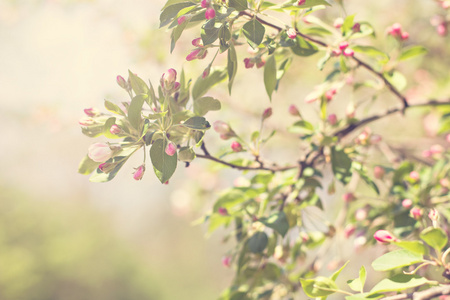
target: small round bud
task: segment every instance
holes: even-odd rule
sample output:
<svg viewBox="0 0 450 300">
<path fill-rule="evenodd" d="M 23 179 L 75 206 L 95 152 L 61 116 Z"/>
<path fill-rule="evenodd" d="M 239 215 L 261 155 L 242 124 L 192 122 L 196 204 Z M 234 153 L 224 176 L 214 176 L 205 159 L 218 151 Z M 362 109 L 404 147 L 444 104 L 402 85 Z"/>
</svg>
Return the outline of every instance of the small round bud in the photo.
<svg viewBox="0 0 450 300">
<path fill-rule="evenodd" d="M 90 126 L 95 124 L 96 123 L 94 119 L 89 117 L 85 117 L 81 118 L 78 122 L 81 126 Z"/>
<path fill-rule="evenodd" d="M 342 53 L 343 52 L 339 49 L 333 49 L 331 53 L 331 56 L 336 57 L 341 55 Z"/>
<path fill-rule="evenodd" d="M 352 49 L 348 48 L 343 51 L 343 55 L 347 57 L 351 57 L 354 56 L 354 50 Z"/>
<path fill-rule="evenodd" d="M 343 18 L 337 18 L 334 22 L 333 26 L 338 29 L 341 28 L 344 22 Z"/>
<path fill-rule="evenodd" d="M 413 203 L 411 199 L 404 199 L 402 202 L 402 206 L 407 209 L 409 209 L 412 205 Z"/>
<path fill-rule="evenodd" d="M 244 60 L 245 68 L 249 69 L 254 67 L 255 64 L 251 58 L 245 58 Z"/>
<path fill-rule="evenodd" d="M 345 42 L 341 42 L 339 45 L 339 49 L 341 50 L 345 50 L 349 45 L 348 42 L 344 41 Z"/>
<path fill-rule="evenodd" d="M 231 149 L 235 152 L 239 152 L 243 151 L 243 147 L 242 146 L 239 142 L 235 141 L 234 140 L 231 144 Z"/>
<path fill-rule="evenodd" d="M 289 106 L 288 110 L 289 114 L 291 114 L 293 116 L 299 116 L 300 114 L 298 108 L 293 104 Z"/>
<path fill-rule="evenodd" d="M 228 212 L 226 208 L 222 207 L 219 207 L 218 209 L 218 213 L 223 216 L 228 216 Z"/>
<path fill-rule="evenodd" d="M 342 198 L 346 204 L 347 203 L 354 201 L 356 198 L 354 194 L 350 192 L 349 193 L 345 193 L 342 197 Z"/>
<path fill-rule="evenodd" d="M 170 156 L 173 156 L 176 152 L 177 150 L 175 144 L 171 142 L 169 142 L 166 147 L 165 149 L 165 153 Z"/>
<path fill-rule="evenodd" d="M 213 123 L 213 128 L 217 133 L 222 134 L 227 134 L 231 131 L 232 131 L 229 125 L 226 123 L 222 121 L 218 120 Z"/>
<path fill-rule="evenodd" d="M 122 88 L 127 90 L 128 89 L 128 85 L 127 81 L 121 76 L 119 74 L 116 78 L 117 84 Z"/>
<path fill-rule="evenodd" d="M 193 40 L 192 41 L 192 45 L 196 47 L 203 47 L 203 42 L 201 38 L 197 38 Z"/>
<path fill-rule="evenodd" d="M 383 167 L 379 166 L 375 166 L 374 169 L 374 177 L 378 179 L 382 179 L 383 178 L 385 173 L 385 169 Z"/>
<path fill-rule="evenodd" d="M 223 266 L 228 268 L 229 267 L 231 266 L 231 262 L 232 258 L 230 256 L 226 256 L 222 258 L 222 264 Z"/>
<path fill-rule="evenodd" d="M 115 124 L 111 126 L 110 131 L 111 134 L 115 135 L 119 134 L 122 130 L 121 129 L 118 125 Z"/>
<path fill-rule="evenodd" d="M 208 20 L 215 18 L 216 13 L 214 9 L 215 8 L 210 7 L 209 9 L 208 7 L 205 13 L 205 18 Z"/>
<path fill-rule="evenodd" d="M 184 23 L 186 21 L 187 17 L 183 15 L 184 16 L 180 16 L 177 20 L 178 25 L 180 25 Z"/>
<path fill-rule="evenodd" d="M 264 120 L 268 118 L 272 115 L 272 108 L 268 107 L 270 108 L 265 109 L 262 115 L 262 120 Z"/>
<path fill-rule="evenodd" d="M 411 171 L 409 175 L 410 179 L 412 179 L 414 181 L 418 181 L 420 178 L 420 174 L 416 171 L 412 171 L 412 173 Z"/>
<path fill-rule="evenodd" d="M 206 8 L 210 7 L 211 3 L 211 1 L 209 0 L 202 0 L 201 2 L 201 6 L 202 8 Z"/>
<path fill-rule="evenodd" d="M 96 162 L 104 162 L 111 158 L 113 155 L 113 151 L 108 144 L 104 143 L 93 143 L 88 149 L 88 157 L 92 160 Z"/>
<path fill-rule="evenodd" d="M 198 56 L 201 50 L 202 49 L 198 48 L 191 51 L 191 53 L 187 55 L 186 59 L 187 61 L 191 61 L 198 58 Z"/>
<path fill-rule="evenodd" d="M 409 33 L 405 31 L 406 32 L 402 32 L 401 35 L 401 39 L 403 40 L 407 40 L 409 37 Z"/>
<path fill-rule="evenodd" d="M 333 126 L 336 125 L 337 121 L 337 117 L 336 114 L 330 114 L 327 119 L 329 123 L 329 124 Z"/>
<path fill-rule="evenodd" d="M 297 33 L 295 29 L 293 28 L 289 28 L 286 32 L 286 33 L 290 39 L 295 39 L 297 35 Z"/>
<path fill-rule="evenodd" d="M 325 96 L 327 100 L 327 101 L 331 101 L 336 93 L 337 93 L 337 90 L 335 89 L 331 89 L 325 92 Z"/>
<path fill-rule="evenodd" d="M 410 210 L 411 217 L 412 216 L 415 220 L 419 219 L 423 216 L 423 212 L 421 208 L 417 207 L 415 207 Z"/>
<path fill-rule="evenodd" d="M 357 33 L 361 31 L 360 27 L 361 27 L 360 23 L 355 23 L 352 28 L 352 31 L 355 33 Z"/>
<path fill-rule="evenodd" d="M 260 58 L 258 62 L 257 61 L 256 66 L 258 69 L 264 66 L 265 65 L 265 61 Z"/>
<path fill-rule="evenodd" d="M 300 6 L 306 3 L 306 0 L 298 0 L 297 5 Z"/>
</svg>

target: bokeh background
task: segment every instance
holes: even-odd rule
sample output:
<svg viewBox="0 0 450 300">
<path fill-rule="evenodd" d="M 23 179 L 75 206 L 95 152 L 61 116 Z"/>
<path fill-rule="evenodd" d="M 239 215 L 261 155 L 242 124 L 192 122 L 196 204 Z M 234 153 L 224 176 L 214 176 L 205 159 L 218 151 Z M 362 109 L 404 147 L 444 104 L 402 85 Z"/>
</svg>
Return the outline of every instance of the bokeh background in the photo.
<svg viewBox="0 0 450 300">
<path fill-rule="evenodd" d="M 128 69 L 156 84 L 164 71 L 172 67 L 180 71 L 182 66 L 190 78 L 196 78 L 207 65 L 208 61 L 185 63 L 184 58 L 191 48 L 190 41 L 197 36 L 195 30 L 185 32 L 173 54 L 169 54 L 169 32 L 158 28 L 159 13 L 164 0 L 79 0 L 0 0 L 0 125 L 2 136 L 0 147 L 0 299 L 59 299 L 159 299 L 215 299 L 231 280 L 233 271 L 221 266 L 221 257 L 229 247 L 222 244 L 220 232 L 206 238 L 206 228 L 191 224 L 211 207 L 219 189 L 231 183 L 240 173 L 215 168 L 207 162 L 197 161 L 185 169 L 181 164 L 169 185 L 161 185 L 149 169 L 141 182 L 132 180 L 133 167 L 141 165 L 142 157 L 133 157 L 111 183 L 95 184 L 76 172 L 78 164 L 93 141 L 82 135 L 78 123 L 84 108 L 95 107 L 103 110 L 103 98 L 119 102 L 128 96 L 114 83 L 117 75 L 126 76 Z M 357 20 L 369 20 L 380 33 L 375 42 L 382 45 L 385 38 L 382 31 L 394 22 L 400 22 L 407 28 L 412 28 L 411 43 L 423 43 L 430 47 L 432 58 L 425 66 L 421 59 L 413 60 L 401 67 L 408 77 L 411 99 L 422 100 L 426 97 L 438 97 L 448 94 L 449 39 L 438 36 L 429 19 L 441 11 L 434 1 L 356 1 L 347 1 L 347 14 L 357 13 Z M 265 107 L 274 106 L 274 116 L 267 126 L 277 129 L 295 121 L 285 117 L 288 105 L 295 102 L 307 116 L 316 110 L 304 105 L 303 99 L 325 76 L 315 68 L 316 60 L 298 59 L 288 73 L 272 103 L 268 100 L 261 82 L 262 70 L 241 73 L 236 80 L 233 95 L 228 95 L 224 84 L 212 93 L 223 103 L 223 111 L 207 114 L 210 123 L 219 119 L 228 121 L 236 128 L 244 127 L 243 133 L 258 128 L 258 118 Z M 388 129 L 387 141 L 397 144 L 407 141 L 407 148 L 413 149 L 418 142 L 424 145 L 434 144 L 436 119 L 431 111 L 425 123 L 421 121 L 425 111 L 416 111 L 404 117 L 394 116 L 386 123 L 377 125 L 380 131 Z M 298 154 L 295 139 L 282 130 L 274 139 L 275 146 L 266 150 L 267 156 L 283 163 Z M 349 88 L 331 107 L 342 118 L 349 100 Z M 212 134 L 207 140 L 214 152 L 229 146 Z M 322 15 L 331 20 L 345 13 L 335 6 Z M 390 106 L 395 100 L 386 95 L 380 107 Z M 249 54 L 244 51 L 239 56 L 241 61 Z"/>
</svg>

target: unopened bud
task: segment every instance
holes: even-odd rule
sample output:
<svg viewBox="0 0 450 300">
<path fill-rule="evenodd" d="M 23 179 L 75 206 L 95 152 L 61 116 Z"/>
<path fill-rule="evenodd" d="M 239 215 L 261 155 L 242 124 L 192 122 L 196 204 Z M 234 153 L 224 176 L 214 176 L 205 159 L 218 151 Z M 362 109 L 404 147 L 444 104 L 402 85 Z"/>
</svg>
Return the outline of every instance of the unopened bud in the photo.
<svg viewBox="0 0 450 300">
<path fill-rule="evenodd" d="M 296 30 L 293 28 L 289 28 L 286 32 L 286 33 L 290 39 L 295 39 L 297 35 Z"/>
<path fill-rule="evenodd" d="M 293 104 L 289 106 L 288 110 L 289 114 L 291 114 L 293 116 L 299 116 L 300 114 L 298 108 Z"/>
<path fill-rule="evenodd" d="M 81 126 L 90 126 L 95 124 L 96 123 L 95 120 L 89 117 L 84 117 L 82 118 L 78 121 Z"/>
<path fill-rule="evenodd" d="M 119 74 L 116 78 L 117 84 L 122 88 L 128 90 L 128 85 L 127 81 L 121 76 Z"/>
<path fill-rule="evenodd" d="M 99 113 L 100 112 L 96 109 L 94 108 L 86 108 L 88 109 L 84 109 L 84 113 L 88 116 L 90 117 L 94 117 L 98 115 Z"/>
<path fill-rule="evenodd" d="M 272 108 L 268 107 L 270 108 L 265 109 L 262 115 L 262 120 L 264 120 L 268 118 L 272 115 Z"/>
<path fill-rule="evenodd" d="M 401 37 L 402 40 L 407 40 L 409 37 L 409 33 L 405 31 L 406 32 L 402 32 Z"/>
<path fill-rule="evenodd" d="M 333 26 L 338 29 L 339 28 L 341 28 L 344 22 L 343 18 L 337 18 L 334 22 Z"/>
<path fill-rule="evenodd" d="M 140 165 L 142 166 L 139 166 L 133 174 L 133 178 L 136 180 L 141 180 L 143 177 L 145 170 L 145 165 Z"/>
<path fill-rule="evenodd" d="M 232 131 L 231 127 L 226 123 L 222 121 L 218 120 L 213 123 L 213 128 L 217 133 L 222 134 L 227 134 L 231 131 Z"/>
<path fill-rule="evenodd" d="M 339 45 L 339 49 L 341 50 L 345 50 L 349 45 L 348 42 L 344 41 L 345 42 L 341 42 Z"/>
<path fill-rule="evenodd" d="M 163 83 L 163 87 L 164 87 L 167 89 L 173 88 L 172 87 L 176 80 L 177 74 L 176 70 L 172 68 L 162 75 L 161 82 Z"/>
<path fill-rule="evenodd" d="M 306 3 L 306 0 L 298 0 L 297 5 L 300 6 Z"/>
<path fill-rule="evenodd" d="M 347 224 L 347 225 L 344 229 L 344 235 L 346 239 L 347 237 L 347 239 L 355 232 L 356 228 L 356 226 L 352 224 Z"/>
<path fill-rule="evenodd" d="M 413 203 L 411 199 L 404 199 L 402 202 L 402 206 L 407 209 L 409 209 L 412 205 Z"/>
<path fill-rule="evenodd" d="M 201 50 L 202 49 L 198 48 L 191 51 L 191 53 L 187 55 L 186 59 L 187 61 L 191 61 L 198 58 L 198 56 Z"/>
<path fill-rule="evenodd" d="M 121 129 L 118 125 L 115 124 L 111 126 L 110 131 L 111 134 L 115 135 L 119 134 L 122 130 Z"/>
<path fill-rule="evenodd" d="M 237 141 L 233 141 L 231 144 L 231 149 L 235 152 L 241 152 L 243 149 L 242 145 L 238 142 Z"/>
<path fill-rule="evenodd" d="M 342 197 L 342 198 L 344 201 L 344 202 L 348 203 L 354 201 L 356 198 L 353 193 L 345 193 Z"/>
<path fill-rule="evenodd" d="M 192 45 L 196 47 L 203 47 L 203 42 L 201 38 L 197 38 L 193 40 L 192 41 Z"/>
<path fill-rule="evenodd" d="M 328 119 L 329 124 L 333 126 L 337 124 L 337 118 L 336 114 L 330 114 L 327 119 Z"/>
<path fill-rule="evenodd" d="M 385 244 L 397 241 L 399 240 L 391 233 L 385 230 L 379 230 L 375 232 L 374 237 L 378 242 Z"/>
<path fill-rule="evenodd" d="M 410 179 L 411 179 L 416 182 L 417 181 L 420 179 L 420 174 L 416 171 L 412 171 L 412 173 L 411 171 L 409 175 Z"/>
<path fill-rule="evenodd" d="M 93 143 L 88 149 L 88 155 L 90 159 L 96 162 L 104 162 L 111 158 L 113 155 L 113 151 L 108 144 L 104 143 Z"/>
<path fill-rule="evenodd" d="M 169 142 L 166 147 L 165 149 L 165 153 L 170 156 L 173 156 L 176 152 L 177 149 L 176 148 L 175 144 L 171 142 Z"/>
<path fill-rule="evenodd" d="M 439 214 L 437 210 L 435 209 L 431 209 L 429 212 L 428 217 L 433 221 L 437 221 L 439 218 Z"/>
<path fill-rule="evenodd" d="M 202 0 L 201 3 L 201 7 L 203 8 L 207 8 L 211 5 L 211 1 L 209 0 Z"/>
<path fill-rule="evenodd" d="M 179 17 L 177 20 L 178 25 L 180 25 L 184 23 L 186 21 L 187 17 L 183 15 L 184 16 Z"/>
<path fill-rule="evenodd" d="M 217 212 L 221 215 L 223 216 L 227 216 L 228 214 L 228 213 L 227 209 L 223 207 L 219 207 Z"/>
<path fill-rule="evenodd" d="M 349 48 L 348 48 L 344 50 L 343 53 L 344 56 L 350 57 L 354 56 L 354 50 Z"/>
<path fill-rule="evenodd" d="M 215 18 L 216 13 L 214 9 L 215 8 L 210 7 L 209 9 L 208 7 L 205 13 L 205 17 L 207 20 Z"/>
<path fill-rule="evenodd" d="M 325 92 L 325 96 L 328 101 L 331 101 L 336 93 L 337 93 L 337 90 L 335 89 L 331 89 Z"/>
<path fill-rule="evenodd" d="M 333 49 L 331 53 L 331 56 L 336 57 L 341 55 L 342 53 L 343 52 L 339 49 Z"/>
<path fill-rule="evenodd" d="M 255 63 L 254 62 L 251 58 L 245 58 L 244 60 L 245 68 L 249 69 L 254 67 Z"/>
<path fill-rule="evenodd" d="M 360 23 L 355 23 L 352 28 L 352 31 L 355 33 L 357 33 L 361 31 L 360 27 Z"/>
<path fill-rule="evenodd" d="M 229 267 L 231 266 L 231 260 L 232 260 L 230 256 L 226 256 L 222 258 L 222 264 L 223 266 L 228 268 Z"/>
<path fill-rule="evenodd" d="M 375 166 L 374 169 L 374 177 L 378 179 L 382 179 L 383 178 L 385 173 L 385 169 L 383 167 L 379 166 Z"/>
<path fill-rule="evenodd" d="M 368 215 L 368 211 L 364 208 L 360 208 L 355 211 L 355 220 L 359 221 L 360 222 L 365 221 Z"/>
<path fill-rule="evenodd" d="M 410 210 L 411 217 L 412 216 L 415 220 L 419 219 L 423 216 L 423 212 L 421 208 L 417 207 L 415 207 Z"/>
</svg>

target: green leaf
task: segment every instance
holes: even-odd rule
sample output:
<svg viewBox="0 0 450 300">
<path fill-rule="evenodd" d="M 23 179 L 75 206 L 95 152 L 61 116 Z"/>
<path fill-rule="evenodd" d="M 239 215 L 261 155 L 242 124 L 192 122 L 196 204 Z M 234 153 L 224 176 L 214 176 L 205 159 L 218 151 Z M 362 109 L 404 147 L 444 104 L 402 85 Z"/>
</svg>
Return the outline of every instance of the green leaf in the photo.
<svg viewBox="0 0 450 300">
<path fill-rule="evenodd" d="M 247 0 L 229 0 L 228 2 L 228 6 L 234 8 L 238 11 L 242 11 L 248 9 Z"/>
<path fill-rule="evenodd" d="M 289 229 L 289 223 L 288 221 L 285 213 L 281 211 L 282 212 L 277 212 L 266 218 L 264 217 L 259 219 L 259 221 L 268 227 L 273 229 L 279 233 L 282 237 L 284 237 Z"/>
<path fill-rule="evenodd" d="M 237 72 L 237 67 L 238 67 L 236 51 L 234 47 L 235 46 L 231 44 L 228 50 L 227 57 L 228 58 L 227 63 L 228 82 L 228 86 L 229 94 L 231 94 L 232 85 Z"/>
<path fill-rule="evenodd" d="M 181 2 L 183 3 L 178 3 L 165 7 L 162 12 L 160 16 L 160 28 L 165 26 L 171 23 L 171 22 L 177 15 L 179 11 L 187 7 L 195 5 L 195 3 L 189 2 Z"/>
<path fill-rule="evenodd" d="M 148 94 L 149 90 L 149 88 L 145 82 L 140 78 L 129 70 L 129 78 L 131 85 L 132 88 L 136 95 L 143 94 Z"/>
<path fill-rule="evenodd" d="M 350 296 L 346 296 L 345 299 L 346 300 L 361 300 L 374 299 L 378 299 L 383 297 L 385 296 L 381 294 L 377 294 L 369 295 L 369 293 L 358 293 L 360 294 L 355 294 Z"/>
<path fill-rule="evenodd" d="M 303 120 L 301 120 L 296 122 L 291 126 L 288 129 L 289 132 L 297 134 L 310 134 L 314 131 L 314 127 L 310 122 Z"/>
<path fill-rule="evenodd" d="M 349 262 L 348 260 L 343 266 L 333 273 L 331 277 L 330 277 L 333 281 L 337 281 L 336 280 L 339 275 L 347 265 Z"/>
<path fill-rule="evenodd" d="M 202 27 L 201 31 L 201 35 L 202 41 L 205 46 L 209 45 L 213 43 L 219 38 L 219 34 L 221 27 L 220 23 L 219 22 L 217 26 L 215 20 L 216 19 L 209 19 Z"/>
<path fill-rule="evenodd" d="M 367 175 L 367 172 L 365 168 L 364 169 L 361 163 L 352 162 L 352 169 L 356 171 L 357 171 L 360 176 L 361 180 L 362 179 L 379 195 L 380 193 L 378 188 L 374 181 Z"/>
<path fill-rule="evenodd" d="M 398 274 L 388 279 L 387 278 L 382 280 L 374 286 L 370 292 L 369 292 L 371 296 L 373 294 L 394 291 L 402 291 L 407 289 L 412 288 L 426 284 L 431 284 L 436 283 L 425 278 L 417 275 L 412 275 Z"/>
<path fill-rule="evenodd" d="M 272 94 L 276 87 L 277 83 L 277 79 L 276 74 L 277 76 L 277 70 L 275 57 L 276 56 L 272 55 L 267 59 L 265 66 L 264 67 L 264 82 L 266 91 L 271 101 Z"/>
<path fill-rule="evenodd" d="M 351 47 L 355 52 L 362 53 L 372 57 L 378 58 L 382 58 L 384 60 L 389 60 L 389 56 L 385 53 L 374 47 L 370 46 L 367 46 L 357 45 Z"/>
<path fill-rule="evenodd" d="M 428 249 L 422 242 L 418 241 L 398 241 L 392 243 L 404 249 L 421 255 L 425 255 L 428 253 Z"/>
<path fill-rule="evenodd" d="M 407 83 L 407 81 L 403 74 L 397 71 L 392 72 L 394 73 L 384 73 L 384 77 L 398 90 L 401 91 L 406 87 Z"/>
<path fill-rule="evenodd" d="M 94 161 L 90 159 L 88 155 L 86 155 L 80 163 L 78 167 L 78 173 L 85 175 L 89 175 L 90 174 L 97 169 L 100 164 L 100 163 Z"/>
<path fill-rule="evenodd" d="M 171 36 L 171 42 L 170 53 L 172 53 L 175 47 L 176 43 L 181 36 L 182 33 L 187 26 L 189 22 L 186 21 L 181 24 L 177 25 L 172 31 Z"/>
<path fill-rule="evenodd" d="M 259 231 L 252 235 L 248 241 L 248 246 L 249 250 L 253 253 L 261 253 L 267 247 L 268 241 L 267 233 Z"/>
<path fill-rule="evenodd" d="M 125 116 L 125 113 L 115 104 L 107 100 L 105 100 L 104 107 L 109 111 L 120 115 Z"/>
<path fill-rule="evenodd" d="M 206 78 L 202 78 L 202 76 L 199 77 L 196 81 L 193 87 L 192 91 L 192 95 L 194 99 L 196 99 L 204 95 L 211 87 L 224 80 L 227 76 L 227 71 L 223 68 L 212 68 L 210 73 Z"/>
<path fill-rule="evenodd" d="M 420 233 L 420 238 L 426 243 L 433 248 L 439 251 L 444 247 L 447 245 L 448 239 L 447 235 L 441 228 L 437 228 L 429 227 L 425 229 Z"/>
<path fill-rule="evenodd" d="M 162 184 L 171 178 L 176 169 L 177 165 L 177 152 L 172 156 L 166 155 L 165 151 L 167 144 L 167 139 L 157 139 L 152 145 L 150 151 L 150 156 L 154 169 L 156 175 Z"/>
<path fill-rule="evenodd" d="M 215 99 L 212 97 L 203 97 L 194 100 L 194 113 L 199 116 L 204 116 L 207 112 L 212 111 L 216 111 L 221 109 L 221 105 L 219 100 Z"/>
<path fill-rule="evenodd" d="M 192 129 L 199 130 L 206 130 L 210 128 L 211 126 L 209 123 L 204 117 L 194 116 L 185 121 L 182 125 L 185 127 Z"/>
<path fill-rule="evenodd" d="M 134 128 L 139 130 L 142 119 L 142 107 L 144 102 L 148 99 L 148 95 L 144 94 L 139 94 L 133 98 L 130 104 L 128 111 L 128 118 L 130 123 Z"/>
<path fill-rule="evenodd" d="M 251 47 L 255 49 L 256 48 L 260 45 L 264 37 L 265 31 L 265 27 L 256 19 L 252 19 L 243 25 L 242 30 L 243 33 L 247 40 L 247 41 Z"/>
<path fill-rule="evenodd" d="M 417 56 L 426 54 L 428 51 L 425 47 L 421 46 L 411 46 L 404 49 L 403 49 L 401 54 L 400 55 L 398 60 L 401 61 L 409 59 Z"/>
<path fill-rule="evenodd" d="M 301 37 L 297 35 L 295 42 L 296 42 L 295 46 L 292 46 L 291 49 L 293 53 L 299 56 L 309 56 L 315 54 L 318 50 L 317 46 L 307 41 Z"/>
<path fill-rule="evenodd" d="M 350 288 L 355 291 L 363 293 L 363 290 L 366 278 L 366 270 L 364 266 L 363 265 L 360 269 L 359 273 L 359 277 L 353 280 L 350 280 L 347 282 Z"/>
<path fill-rule="evenodd" d="M 350 15 L 345 18 L 343 23 L 341 27 L 341 30 L 344 35 L 347 35 L 347 33 L 352 31 L 352 27 L 354 26 L 354 20 L 355 14 L 351 15 Z"/>
<path fill-rule="evenodd" d="M 403 267 L 411 265 L 417 263 L 423 262 L 423 256 L 420 254 L 403 249 L 395 250 L 396 251 L 389 252 L 383 255 L 372 262 L 372 267 L 377 271 L 385 271 Z"/>
<path fill-rule="evenodd" d="M 231 189 L 222 193 L 221 195 L 214 205 L 213 210 L 215 212 L 217 212 L 220 207 L 224 207 L 228 210 L 232 209 L 235 206 L 247 200 L 244 193 L 240 190 L 235 189 Z"/>
<path fill-rule="evenodd" d="M 332 170 L 336 178 L 340 181 L 345 185 L 350 181 L 352 174 L 351 169 L 352 161 L 349 157 L 344 151 L 345 150 L 339 150 L 332 146 L 331 151 L 331 156 Z"/>
<path fill-rule="evenodd" d="M 313 298 L 318 297 L 322 297 L 327 296 L 334 293 L 335 290 L 338 290 L 338 287 L 332 279 L 320 276 L 313 279 L 300 279 L 303 290 L 307 296 Z"/>
</svg>

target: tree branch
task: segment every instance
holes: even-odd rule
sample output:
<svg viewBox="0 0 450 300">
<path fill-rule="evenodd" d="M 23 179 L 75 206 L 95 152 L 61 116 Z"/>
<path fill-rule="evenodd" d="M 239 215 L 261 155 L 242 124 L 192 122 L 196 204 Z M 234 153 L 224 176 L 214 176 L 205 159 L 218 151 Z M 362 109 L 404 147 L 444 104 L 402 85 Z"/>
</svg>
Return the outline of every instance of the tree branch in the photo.
<svg viewBox="0 0 450 300">
<path fill-rule="evenodd" d="M 442 285 L 444 286 L 433 287 L 426 290 L 416 292 L 407 294 L 407 293 L 390 296 L 379 299 L 381 300 L 401 300 L 405 299 L 420 300 L 430 300 L 442 295 L 450 295 L 450 285 Z"/>
</svg>

